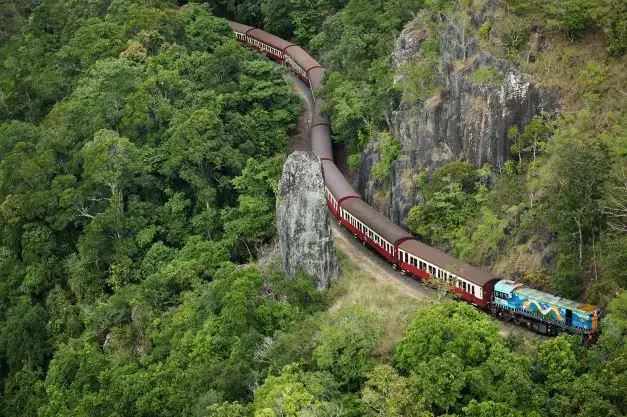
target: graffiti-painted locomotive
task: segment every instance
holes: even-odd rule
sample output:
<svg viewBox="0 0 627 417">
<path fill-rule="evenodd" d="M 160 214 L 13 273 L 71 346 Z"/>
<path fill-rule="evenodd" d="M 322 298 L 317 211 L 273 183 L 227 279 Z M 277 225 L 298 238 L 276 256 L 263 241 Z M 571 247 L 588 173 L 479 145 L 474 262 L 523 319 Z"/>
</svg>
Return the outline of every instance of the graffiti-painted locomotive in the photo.
<svg viewBox="0 0 627 417">
<path fill-rule="evenodd" d="M 509 280 L 501 280 L 495 283 L 491 310 L 494 314 L 502 318 L 514 320 L 517 324 L 524 324 L 541 333 L 552 335 L 565 331 L 572 333 L 579 333 L 583 334 L 596 333 L 598 329 L 598 321 L 602 310 L 592 305 L 581 303 L 536 290 L 517 282 Z"/>
</svg>

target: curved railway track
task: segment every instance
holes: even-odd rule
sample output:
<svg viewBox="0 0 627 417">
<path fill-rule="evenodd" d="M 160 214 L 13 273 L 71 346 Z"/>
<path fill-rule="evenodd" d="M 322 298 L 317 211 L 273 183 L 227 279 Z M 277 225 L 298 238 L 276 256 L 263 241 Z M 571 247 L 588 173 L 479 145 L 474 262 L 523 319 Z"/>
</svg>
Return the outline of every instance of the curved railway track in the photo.
<svg viewBox="0 0 627 417">
<path fill-rule="evenodd" d="M 306 86 L 301 92 L 305 97 L 310 114 L 308 118 L 308 142 L 302 124 L 298 137 L 299 148 L 307 148 L 305 142 L 309 144 L 312 151 L 322 160 L 326 199 L 329 210 L 339 223 L 393 266 L 408 275 L 423 280 L 435 279 L 446 283 L 450 292 L 479 308 L 490 312 L 507 320 L 513 320 L 541 333 L 552 335 L 564 332 L 586 334 L 593 340 L 598 331 L 598 318 L 602 311 L 596 307 L 579 303 L 530 289 L 519 283 L 502 279 L 417 240 L 410 234 L 364 202 L 335 164 L 329 120 L 322 116 L 323 101 L 314 94 L 323 83 L 325 72 L 321 65 L 301 47 L 257 28 L 230 21 L 230 26 L 239 42 L 256 49 L 272 59 L 289 67 Z M 546 314 L 547 311 L 560 313 L 552 317 Z M 525 293 L 539 300 L 527 299 Z M 537 309 L 528 309 L 535 305 Z M 523 309 L 517 306 L 522 303 Z"/>
</svg>

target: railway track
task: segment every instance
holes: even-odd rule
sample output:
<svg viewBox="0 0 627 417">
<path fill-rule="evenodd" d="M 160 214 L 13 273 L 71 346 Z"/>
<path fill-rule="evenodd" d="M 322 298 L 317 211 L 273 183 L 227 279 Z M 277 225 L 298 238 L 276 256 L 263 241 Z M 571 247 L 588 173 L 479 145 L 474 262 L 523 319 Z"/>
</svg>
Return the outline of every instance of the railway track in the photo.
<svg viewBox="0 0 627 417">
<path fill-rule="evenodd" d="M 228 21 L 238 41 L 289 67 L 295 76 L 304 82 L 294 81 L 293 86 L 305 101 L 293 149 L 306 150 L 311 149 L 322 161 L 325 184 L 325 194 L 329 210 L 343 227 L 391 264 L 421 282 L 427 281 L 436 288 L 439 296 L 447 290 L 481 309 L 512 320 L 538 332 L 550 335 L 554 335 L 564 332 L 587 335 L 588 341 L 593 341 L 598 333 L 598 319 L 602 312 L 598 307 L 569 300 L 529 288 L 521 283 L 497 277 L 488 272 L 456 258 L 447 253 L 418 241 L 413 235 L 388 219 L 361 199 L 348 180 L 335 163 L 336 155 L 333 149 L 329 120 L 320 113 L 324 106 L 322 98 L 313 96 L 315 89 L 323 85 L 325 71 L 319 63 L 301 47 L 262 30 L 235 22 Z"/>
</svg>

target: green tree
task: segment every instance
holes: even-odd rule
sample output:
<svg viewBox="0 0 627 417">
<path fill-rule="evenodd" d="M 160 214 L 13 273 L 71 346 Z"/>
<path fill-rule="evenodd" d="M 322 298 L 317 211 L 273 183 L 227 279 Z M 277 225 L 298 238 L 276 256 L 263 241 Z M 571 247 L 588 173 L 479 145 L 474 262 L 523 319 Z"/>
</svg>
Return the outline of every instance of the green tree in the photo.
<svg viewBox="0 0 627 417">
<path fill-rule="evenodd" d="M 392 162 L 400 156 L 400 145 L 396 139 L 392 135 L 387 132 L 379 132 L 379 151 L 381 155 L 381 160 L 372 167 L 372 174 L 374 178 L 383 181 L 387 180 L 390 173 Z"/>
<path fill-rule="evenodd" d="M 589 20 L 591 11 L 591 3 L 587 0 L 570 0 L 566 1 L 549 1 L 544 4 L 544 8 L 550 17 L 550 21 L 558 28 L 564 32 L 572 39 L 583 36 Z"/>
<path fill-rule="evenodd" d="M 447 414 L 458 404 L 462 397 L 462 391 L 466 385 L 466 381 L 467 377 L 464 371 L 464 365 L 461 358 L 450 352 L 446 352 L 440 356 L 434 357 L 426 361 L 419 364 L 413 371 L 410 377 L 410 384 L 412 387 L 412 391 L 418 398 L 418 405 L 421 409 L 435 412 L 439 414 Z"/>
<path fill-rule="evenodd" d="M 326 11 L 325 10 L 326 0 L 315 0 L 311 1 L 301 0 L 290 0 L 292 7 L 292 24 L 294 28 L 294 39 L 297 44 L 306 46 L 309 42 L 318 32 L 324 20 Z"/>
<path fill-rule="evenodd" d="M 445 353 L 449 353 L 460 360 L 461 365 L 476 366 L 486 361 L 489 356 L 490 347 L 500 343 L 497 327 L 489 318 L 471 307 L 462 303 L 446 302 L 446 303 L 418 311 L 408 326 L 404 337 L 398 346 L 395 357 L 400 369 L 407 371 L 418 369 L 419 365 L 427 362 L 433 358 L 439 358 Z"/>
<path fill-rule="evenodd" d="M 225 402 L 223 403 L 210 405 L 207 410 L 207 417 L 245 417 L 250 414 L 246 411 L 246 408 L 239 403 L 235 402 L 231 403 Z"/>
<path fill-rule="evenodd" d="M 294 3 L 290 0 L 261 0 L 261 12 L 263 16 L 263 25 L 264 29 L 271 33 L 283 38 L 288 39 L 290 38 L 294 29 L 292 13 L 294 9 Z"/>
<path fill-rule="evenodd" d="M 241 250 L 237 252 L 245 257 L 252 257 L 260 245 L 268 241 L 275 233 L 275 194 L 282 169 L 283 156 L 262 160 L 249 159 L 241 175 L 233 180 L 234 187 L 241 193 L 238 199 L 238 207 L 230 209 L 225 209 L 222 215 L 225 222 L 225 237 L 237 248 L 245 249 L 245 256 Z"/>
<path fill-rule="evenodd" d="M 551 150 L 552 158 L 546 168 L 549 173 L 545 202 L 545 209 L 553 225 L 563 241 L 578 249 L 578 263 L 580 267 L 583 263 L 584 251 L 584 245 L 590 242 L 593 235 L 597 234 L 603 218 L 600 203 L 602 196 L 602 187 L 607 177 L 609 168 L 609 156 L 603 144 L 590 140 L 585 140 L 575 126 L 561 131 Z"/>
<path fill-rule="evenodd" d="M 31 369 L 27 365 L 21 369 L 11 373 L 6 379 L 3 388 L 3 395 L 0 401 L 4 415 L 8 415 L 13 411 L 18 412 L 23 416 L 37 416 L 37 411 L 40 406 L 44 405 L 47 400 L 43 382 L 43 373 L 42 368 Z"/>
<path fill-rule="evenodd" d="M 606 41 L 607 49 L 611 54 L 619 55 L 627 49 L 627 23 L 623 17 L 625 13 L 625 3 L 615 0 L 601 0 L 591 3 L 591 7 L 590 14 L 601 27 L 607 37 Z"/>
<path fill-rule="evenodd" d="M 539 347 L 538 354 L 538 358 L 539 372 L 543 379 L 550 393 L 561 392 L 566 392 L 570 387 L 575 378 L 579 368 L 575 350 L 572 345 L 572 340 L 567 336 L 559 336 L 544 343 Z"/>
<path fill-rule="evenodd" d="M 364 415 L 399 417 L 407 415 L 412 415 L 415 405 L 406 378 L 400 376 L 396 370 L 389 365 L 385 364 L 379 364 L 368 375 L 368 377 L 361 391 L 361 402 L 364 409 Z"/>
<path fill-rule="evenodd" d="M 299 417 L 307 410 L 313 415 L 323 416 L 328 404 L 322 399 L 330 394 L 333 395 L 334 383 L 330 375 L 322 373 L 307 373 L 300 371 L 294 364 L 283 368 L 279 376 L 269 375 L 264 382 L 255 392 L 254 408 L 256 417 L 269 416 L 280 416 Z"/>
<path fill-rule="evenodd" d="M 137 160 L 137 148 L 127 138 L 120 138 L 116 132 L 105 130 L 101 130 L 94 135 L 94 139 L 86 144 L 81 152 L 83 159 L 83 174 L 86 180 L 95 186 L 105 186 L 108 192 L 106 196 L 110 204 L 123 212 L 124 191 L 129 187 L 134 176 L 139 174 L 140 166 Z"/>
<path fill-rule="evenodd" d="M 483 402 L 480 403 L 473 399 L 468 406 L 464 407 L 464 415 L 468 417 L 522 417 L 524 414 L 505 404 L 491 401 Z"/>
<path fill-rule="evenodd" d="M 377 325 L 376 318 L 359 306 L 349 306 L 339 310 L 332 315 L 329 322 L 322 323 L 316 347 L 313 352 L 313 360 L 319 368 L 330 372 L 343 387 L 352 388 L 358 386 L 365 377 L 367 372 L 374 366 L 374 351 L 378 346 L 382 331 Z"/>
<path fill-rule="evenodd" d="M 2 323 L 0 335 L 0 347 L 3 360 L 7 363 L 10 370 L 18 371 L 24 367 L 33 370 L 44 367 L 51 351 L 51 347 L 47 335 L 46 323 L 48 318 L 48 313 L 42 305 L 30 302 L 23 296 L 15 306 L 8 311 Z"/>
<path fill-rule="evenodd" d="M 486 261 L 491 254 L 498 250 L 499 244 L 505 236 L 505 229 L 507 221 L 499 218 L 496 214 L 486 207 L 481 207 L 481 220 L 472 234 L 471 241 L 475 259 L 481 262 Z"/>
</svg>

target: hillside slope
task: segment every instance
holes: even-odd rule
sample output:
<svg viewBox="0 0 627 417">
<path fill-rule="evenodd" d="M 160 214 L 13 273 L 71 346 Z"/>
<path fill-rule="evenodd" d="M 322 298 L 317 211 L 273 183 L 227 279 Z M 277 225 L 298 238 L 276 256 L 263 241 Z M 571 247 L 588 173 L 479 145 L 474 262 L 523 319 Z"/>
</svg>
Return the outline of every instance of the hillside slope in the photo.
<svg viewBox="0 0 627 417">
<path fill-rule="evenodd" d="M 627 238 L 624 207 L 627 201 L 626 173 L 625 53 L 625 5 L 619 2 L 463 1 L 407 2 L 404 15 L 393 17 L 398 10 L 396 2 L 382 2 L 367 6 L 355 0 L 322 23 L 322 32 L 310 41 L 330 70 L 324 94 L 336 139 L 344 141 L 353 152 L 348 161 L 358 174 L 358 188 L 365 198 L 398 223 L 406 225 L 425 241 L 505 277 L 517 279 L 559 294 L 605 304 L 627 285 Z"/>
</svg>

